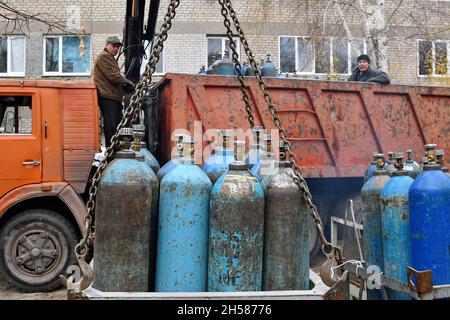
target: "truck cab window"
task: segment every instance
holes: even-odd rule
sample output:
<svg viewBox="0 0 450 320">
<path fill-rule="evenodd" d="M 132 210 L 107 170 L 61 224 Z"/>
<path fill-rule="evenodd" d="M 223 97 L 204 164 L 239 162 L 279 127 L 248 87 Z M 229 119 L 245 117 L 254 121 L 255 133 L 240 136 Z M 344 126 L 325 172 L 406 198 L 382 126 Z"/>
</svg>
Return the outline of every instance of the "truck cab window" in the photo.
<svg viewBox="0 0 450 320">
<path fill-rule="evenodd" d="M 0 134 L 32 134 L 32 96 L 0 96 Z"/>
</svg>

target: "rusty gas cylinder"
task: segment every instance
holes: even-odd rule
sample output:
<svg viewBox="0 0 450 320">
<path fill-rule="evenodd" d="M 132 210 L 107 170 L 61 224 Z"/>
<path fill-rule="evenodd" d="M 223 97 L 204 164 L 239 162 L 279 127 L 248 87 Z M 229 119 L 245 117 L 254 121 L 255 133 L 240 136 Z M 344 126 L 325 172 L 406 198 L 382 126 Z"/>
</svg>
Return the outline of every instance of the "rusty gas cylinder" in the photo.
<svg viewBox="0 0 450 320">
<path fill-rule="evenodd" d="M 259 181 L 248 172 L 248 166 L 245 162 L 244 141 L 236 141 L 236 161 L 229 165 L 229 171 L 220 177 L 214 185 L 211 195 L 209 232 L 208 290 L 221 292 L 230 291 L 260 291 L 262 286 L 263 238 L 264 216 L 264 193 Z"/>
<path fill-rule="evenodd" d="M 280 160 L 276 161 L 277 169 L 270 174 L 263 176 L 261 182 L 265 195 L 264 240 L 263 291 L 284 290 L 309 290 L 309 266 L 310 262 L 309 245 L 309 228 L 310 224 L 307 206 L 305 201 L 301 195 L 299 188 L 293 179 L 295 175 L 290 162 L 286 160 L 286 153 L 283 141 L 279 141 Z"/>
<path fill-rule="evenodd" d="M 114 154 L 114 159 L 104 171 L 98 187 L 95 221 L 95 227 L 94 278 L 93 287 L 103 292 L 145 292 L 149 290 L 151 278 L 150 274 L 153 263 L 152 259 L 153 255 L 150 247 L 152 224 L 152 180 L 155 176 L 150 167 L 144 163 L 144 156 L 131 151 L 132 128 L 124 128 L 120 130 L 121 150 Z"/>
</svg>

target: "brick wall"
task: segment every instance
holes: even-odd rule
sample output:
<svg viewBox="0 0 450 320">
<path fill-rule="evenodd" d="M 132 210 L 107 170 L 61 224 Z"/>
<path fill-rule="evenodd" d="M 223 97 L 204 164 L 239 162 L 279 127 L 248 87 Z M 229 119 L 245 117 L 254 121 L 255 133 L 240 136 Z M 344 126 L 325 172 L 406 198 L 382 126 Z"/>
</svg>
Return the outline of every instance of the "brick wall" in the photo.
<svg viewBox="0 0 450 320">
<path fill-rule="evenodd" d="M 335 6 L 328 6 L 329 0 L 307 0 L 303 1 L 281 0 L 234 0 L 233 4 L 257 61 L 271 53 L 273 63 L 279 66 L 278 39 L 280 35 L 305 36 L 317 35 L 342 36 L 346 34 L 341 20 Z M 388 56 L 389 74 L 394 82 L 408 84 L 448 84 L 448 79 L 425 78 L 417 76 L 417 39 L 425 33 L 432 39 L 450 39 L 450 32 L 439 30 L 449 25 L 450 1 L 432 1 L 404 0 L 399 8 L 398 1 L 385 0 L 385 16 L 389 23 L 395 26 L 389 30 Z M 177 15 L 164 50 L 164 64 L 166 72 L 178 72 L 195 73 L 206 63 L 207 49 L 206 35 L 225 35 L 225 30 L 218 0 L 182 0 L 177 10 Z M 48 13 L 62 21 L 69 21 L 79 11 L 80 24 L 84 25 L 91 36 L 92 53 L 91 58 L 92 70 L 96 55 L 103 49 L 105 38 L 112 33 L 122 38 L 123 22 L 126 0 L 62 0 L 15 0 L 10 3 L 20 10 Z M 49 32 L 43 25 L 33 25 L 27 44 L 26 76 L 30 78 L 42 78 L 43 42 L 42 37 Z M 352 35 L 362 36 L 362 15 L 356 9 L 358 1 L 347 0 L 352 6 L 341 6 Z M 161 0 L 158 29 L 166 12 L 169 0 Z M 412 14 L 420 22 L 420 26 L 411 23 L 411 19 L 404 18 Z M 60 79 L 67 79 L 85 81 L 88 77 L 56 77 Z M 369 4 L 373 0 L 363 0 L 365 5 Z M 313 79 L 319 77 L 312 74 Z"/>
</svg>

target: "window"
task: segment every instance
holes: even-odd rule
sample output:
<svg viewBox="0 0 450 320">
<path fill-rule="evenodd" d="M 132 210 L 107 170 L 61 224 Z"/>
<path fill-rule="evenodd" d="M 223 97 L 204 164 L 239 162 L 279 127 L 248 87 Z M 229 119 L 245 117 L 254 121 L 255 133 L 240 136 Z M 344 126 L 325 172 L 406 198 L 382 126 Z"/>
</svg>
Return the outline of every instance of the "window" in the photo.
<svg viewBox="0 0 450 320">
<path fill-rule="evenodd" d="M 228 37 L 213 37 L 207 36 L 207 67 L 211 66 L 215 61 L 222 59 L 222 58 L 227 50 L 231 59 L 232 52 L 229 46 L 229 41 Z M 236 44 L 236 49 L 239 57 L 240 51 L 240 43 L 238 38 L 232 38 Z"/>
<path fill-rule="evenodd" d="M 32 110 L 31 106 L 32 96 L 0 96 L 0 134 L 32 134 Z"/>
<path fill-rule="evenodd" d="M 91 71 L 91 59 L 90 36 L 85 36 L 81 37 L 75 36 L 48 36 L 44 38 L 44 75 L 90 75 Z"/>
<path fill-rule="evenodd" d="M 313 42 L 309 37 L 293 37 L 281 36 L 279 39 L 280 71 L 292 73 L 297 72 L 301 74 L 326 74 L 330 73 L 343 74 L 350 74 L 357 64 L 356 59 L 360 54 L 365 53 L 365 45 L 363 39 L 331 38 L 323 38 Z"/>
<path fill-rule="evenodd" d="M 442 41 L 434 41 L 418 40 L 418 70 L 419 76 L 444 76 L 448 75 L 449 47 L 448 42 Z"/>
<path fill-rule="evenodd" d="M 8 36 L 0 39 L 0 76 L 25 76 L 25 37 L 21 36 Z"/>
<path fill-rule="evenodd" d="M 160 54 L 159 59 L 155 67 L 155 70 L 154 74 L 156 75 L 160 75 L 164 74 L 164 50 L 162 50 Z M 150 51 L 152 48 L 148 45 L 148 41 L 144 41 L 144 48 L 146 48 L 145 53 L 146 51 L 146 56 L 144 56 L 143 61 L 141 65 L 141 74 L 143 73 L 148 62 L 150 57 L 151 52 Z"/>
</svg>

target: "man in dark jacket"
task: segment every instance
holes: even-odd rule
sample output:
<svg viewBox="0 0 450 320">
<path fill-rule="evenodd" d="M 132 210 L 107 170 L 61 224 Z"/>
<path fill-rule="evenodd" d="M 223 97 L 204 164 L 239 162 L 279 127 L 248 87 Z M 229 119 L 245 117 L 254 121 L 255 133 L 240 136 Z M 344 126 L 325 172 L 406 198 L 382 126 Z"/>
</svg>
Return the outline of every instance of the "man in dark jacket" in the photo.
<svg viewBox="0 0 450 320">
<path fill-rule="evenodd" d="M 122 99 L 124 93 L 131 93 L 133 90 L 133 83 L 121 74 L 118 63 L 115 58 L 122 44 L 117 36 L 111 36 L 107 38 L 104 50 L 97 56 L 94 68 L 94 73 L 93 78 L 98 91 L 98 102 L 103 118 L 106 147 L 109 148 L 111 137 L 115 134 L 116 129 L 122 118 Z"/>
<path fill-rule="evenodd" d="M 390 84 L 390 80 L 387 74 L 383 71 L 377 70 L 370 68 L 370 59 L 368 55 L 362 53 L 357 59 L 358 67 L 354 69 L 352 75 L 346 80 L 350 81 L 373 82 L 383 84 Z"/>
</svg>

